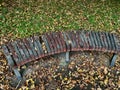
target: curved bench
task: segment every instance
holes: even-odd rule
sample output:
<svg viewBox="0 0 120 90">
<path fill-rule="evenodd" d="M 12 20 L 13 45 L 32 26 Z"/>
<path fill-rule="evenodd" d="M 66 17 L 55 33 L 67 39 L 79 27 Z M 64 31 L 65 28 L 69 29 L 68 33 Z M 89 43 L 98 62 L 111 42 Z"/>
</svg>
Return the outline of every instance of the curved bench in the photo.
<svg viewBox="0 0 120 90">
<path fill-rule="evenodd" d="M 115 62 L 117 54 L 120 53 L 120 48 L 119 37 L 116 35 L 111 33 L 105 32 L 98 32 L 83 30 L 78 30 L 76 31 L 58 32 L 52 32 L 43 34 L 45 35 L 37 36 L 32 36 L 28 38 L 21 39 L 17 39 L 16 41 L 9 42 L 6 44 L 2 45 L 2 48 L 8 62 L 9 66 L 13 68 L 14 72 L 19 80 L 20 79 L 23 78 L 22 77 L 20 73 L 18 72 L 17 67 L 20 66 L 21 66 L 37 59 L 40 58 L 47 56 L 56 54 L 66 52 L 65 57 L 66 55 L 66 62 L 69 62 L 69 52 L 74 51 L 84 51 L 88 50 L 93 51 L 99 51 L 113 53 L 113 56 L 111 60 L 111 64 L 109 65 L 113 66 Z"/>
</svg>

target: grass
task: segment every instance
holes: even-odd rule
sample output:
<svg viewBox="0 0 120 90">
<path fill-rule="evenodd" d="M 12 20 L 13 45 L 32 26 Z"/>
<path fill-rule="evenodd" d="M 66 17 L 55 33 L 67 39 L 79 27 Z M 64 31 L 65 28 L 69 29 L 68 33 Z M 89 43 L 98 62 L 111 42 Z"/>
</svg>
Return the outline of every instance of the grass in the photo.
<svg viewBox="0 0 120 90">
<path fill-rule="evenodd" d="M 111 32 L 111 31 L 120 30 L 120 0 L 48 0 L 50 1 L 46 0 L 2 0 L 0 3 L 0 37 L 6 36 L 5 37 L 17 38 L 21 38 L 26 37 L 33 34 L 34 33 L 42 33 L 50 31 L 65 30 L 74 30 L 81 29 L 79 28 L 90 30 L 88 29 L 95 30 L 101 30 Z"/>
</svg>

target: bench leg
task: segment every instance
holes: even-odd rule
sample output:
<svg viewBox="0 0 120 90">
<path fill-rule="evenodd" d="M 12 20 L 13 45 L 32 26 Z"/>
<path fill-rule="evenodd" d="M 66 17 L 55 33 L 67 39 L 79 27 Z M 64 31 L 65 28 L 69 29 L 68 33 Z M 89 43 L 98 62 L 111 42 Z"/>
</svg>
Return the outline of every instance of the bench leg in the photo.
<svg viewBox="0 0 120 90">
<path fill-rule="evenodd" d="M 60 60 L 60 64 L 58 65 L 63 66 L 67 65 L 67 62 L 68 64 L 70 60 L 69 55 L 70 52 L 69 51 L 67 52 L 61 53 L 57 55 L 54 56 Z"/>
<path fill-rule="evenodd" d="M 14 73 L 15 74 L 17 79 L 20 80 L 22 79 L 22 77 L 20 73 L 17 69 L 18 68 L 15 68 L 13 69 Z"/>
<path fill-rule="evenodd" d="M 118 55 L 114 53 L 110 61 L 110 66 L 114 66 L 115 65 L 115 61 L 116 61 Z"/>
<path fill-rule="evenodd" d="M 66 63 L 68 63 L 70 60 L 69 55 L 69 51 L 65 53 L 66 57 L 65 58 Z"/>
</svg>

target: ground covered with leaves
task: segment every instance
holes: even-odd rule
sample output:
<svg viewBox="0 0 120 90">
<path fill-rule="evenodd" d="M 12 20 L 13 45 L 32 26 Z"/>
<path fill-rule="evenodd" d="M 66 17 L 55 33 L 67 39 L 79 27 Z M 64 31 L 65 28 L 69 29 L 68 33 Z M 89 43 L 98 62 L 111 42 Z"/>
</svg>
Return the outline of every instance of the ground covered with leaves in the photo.
<svg viewBox="0 0 120 90">
<path fill-rule="evenodd" d="M 24 66 L 20 69 L 25 68 L 27 72 L 23 74 L 25 79 L 23 84 L 19 88 L 19 84 L 14 84 L 14 75 L 12 71 L 8 65 L 6 60 L 3 54 L 1 49 L 1 45 L 11 40 L 19 38 L 27 37 L 35 33 L 42 33 L 59 30 L 61 31 L 70 30 L 76 30 L 82 28 L 82 29 L 93 30 L 106 31 L 115 33 L 119 35 L 120 27 L 120 0 L 67 0 L 69 1 L 63 0 L 49 0 L 51 1 L 43 0 L 1 0 L 0 3 L 0 90 L 13 90 L 17 89 L 22 90 L 64 90 L 83 90 L 87 89 L 96 90 L 120 90 L 120 57 L 118 57 L 114 67 L 110 67 L 108 66 L 111 55 L 112 54 L 108 54 L 99 52 L 80 52 L 75 54 L 71 56 L 71 62 L 67 65 L 63 67 L 59 67 L 60 60 L 56 58 L 51 57 L 47 57 L 39 60 L 35 62 L 31 62 L 28 67 Z"/>
<path fill-rule="evenodd" d="M 116 62 L 114 67 L 110 67 L 108 66 L 109 62 L 110 57 L 111 59 L 111 54 L 104 53 L 98 52 L 78 52 L 80 53 L 75 53 L 70 56 L 71 62 L 67 64 L 69 65 L 63 66 L 59 66 L 60 60 L 56 58 L 52 57 L 48 57 L 38 60 L 40 61 L 31 62 L 27 68 L 25 65 L 20 68 L 23 69 L 23 67 L 26 71 L 24 73 L 24 78 L 27 78 L 22 83 L 20 87 L 19 88 L 20 83 L 17 83 L 16 85 L 15 81 L 14 76 L 10 69 L 6 64 L 6 60 L 5 59 L 1 59 L 0 61 L 1 65 L 0 71 L 1 77 L 0 76 L 1 80 L 0 88 L 3 90 L 12 90 L 16 89 L 23 90 L 64 90 L 107 90 L 119 90 L 120 88 L 120 65 L 119 56 Z"/>
<path fill-rule="evenodd" d="M 120 16 L 120 1 L 118 0 L 68 0 L 70 1 L 62 0 L 16 0 L 1 0 L 0 3 L 0 31 L 1 31 L 0 35 L 3 39 L 5 35 L 6 36 L 7 36 L 15 39 L 20 37 L 21 38 L 31 35 L 34 33 L 42 33 L 51 31 L 62 30 L 76 30 L 81 28 L 89 30 L 97 30 L 110 31 L 108 32 L 115 30 L 119 31 L 120 29 Z"/>
</svg>

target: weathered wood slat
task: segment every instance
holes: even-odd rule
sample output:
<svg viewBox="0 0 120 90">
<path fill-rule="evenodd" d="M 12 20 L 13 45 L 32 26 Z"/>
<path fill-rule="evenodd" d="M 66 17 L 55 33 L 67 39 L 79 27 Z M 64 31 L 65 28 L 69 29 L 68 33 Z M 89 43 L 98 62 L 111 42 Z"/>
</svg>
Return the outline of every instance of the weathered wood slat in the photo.
<svg viewBox="0 0 120 90">
<path fill-rule="evenodd" d="M 93 50 L 97 51 L 101 51 L 115 53 L 119 53 L 120 51 L 120 46 L 118 41 L 119 41 L 117 36 L 113 34 L 106 32 L 98 32 L 82 30 L 80 30 L 76 31 L 60 32 L 47 33 L 41 36 L 41 37 L 43 41 L 41 43 L 40 41 L 40 37 L 38 36 L 33 36 L 28 38 L 20 39 L 19 39 L 15 41 L 10 42 L 2 47 L 3 49 L 3 51 L 8 61 L 9 65 L 14 66 L 15 66 L 16 63 L 19 67 L 20 66 L 36 59 L 49 55 L 51 55 L 64 52 L 75 51 Z M 44 47 L 43 45 L 44 43 Z"/>
<path fill-rule="evenodd" d="M 29 44 L 30 49 L 31 49 L 35 59 L 37 59 L 38 55 L 35 49 L 33 41 L 31 38 L 27 38 L 27 40 Z"/>
<path fill-rule="evenodd" d="M 12 43 L 8 43 L 7 46 L 10 51 L 11 55 L 12 55 L 13 59 L 17 65 L 18 65 L 20 61 L 18 57 L 19 54 L 16 52 L 14 48 L 11 44 Z"/>
<path fill-rule="evenodd" d="M 101 47 L 102 45 L 101 50 L 104 51 L 105 49 L 105 44 L 102 38 L 101 32 L 98 32 L 98 36 L 101 43 Z"/>
<path fill-rule="evenodd" d="M 16 41 L 13 42 L 11 42 L 12 46 L 14 47 L 15 51 L 16 52 L 19 59 L 19 61 L 15 63 L 18 65 L 19 65 L 19 64 L 23 59 L 21 54 L 16 43 Z"/>
<path fill-rule="evenodd" d="M 92 35 L 92 32 L 90 30 L 89 37 L 92 45 L 91 50 L 94 50 L 95 48 L 95 44 L 94 39 Z"/>
<path fill-rule="evenodd" d="M 61 48 L 62 48 L 59 42 L 60 41 L 58 37 L 57 33 L 51 33 L 51 35 L 54 41 L 56 47 L 56 51 L 54 52 L 59 53 L 61 52 Z"/>
<path fill-rule="evenodd" d="M 111 52 L 114 52 L 115 50 L 114 42 L 111 34 L 109 33 L 108 32 L 108 36 L 110 40 L 111 48 Z"/>
<path fill-rule="evenodd" d="M 2 48 L 4 52 L 4 54 L 8 62 L 8 65 L 12 67 L 15 65 L 13 58 L 12 58 L 10 53 L 6 45 L 2 45 Z"/>
<path fill-rule="evenodd" d="M 56 46 L 53 38 L 52 37 L 51 33 L 47 34 L 49 33 L 46 34 L 47 38 L 48 40 L 49 38 L 50 45 L 52 49 L 52 52 L 50 53 L 54 54 L 57 50 L 57 47 Z"/>
<path fill-rule="evenodd" d="M 102 44 L 100 39 L 99 32 L 95 32 L 96 39 L 98 44 L 98 50 L 101 51 L 102 49 Z"/>
<path fill-rule="evenodd" d="M 111 60 L 111 64 L 109 65 L 113 66 L 115 64 L 116 56 L 117 53 L 120 53 L 120 42 L 118 37 L 114 34 L 113 34 L 106 32 L 98 32 L 82 30 L 79 30 L 77 31 L 59 32 L 47 33 L 41 36 L 34 36 L 27 38 L 22 39 L 18 39 L 15 41 L 10 42 L 5 45 L 2 45 L 3 51 L 8 62 L 8 65 L 12 67 L 17 77 L 17 78 L 21 78 L 21 75 L 16 68 L 16 66 L 21 66 L 28 63 L 28 62 L 33 61 L 39 58 L 45 57 L 46 56 L 55 54 L 59 53 L 66 52 L 65 56 L 66 58 L 66 62 L 70 61 L 69 60 L 69 52 L 72 51 L 83 51 L 87 50 L 98 51 L 109 52 L 114 54 Z"/>
<path fill-rule="evenodd" d="M 36 40 L 37 46 L 40 54 L 39 57 L 41 55 L 42 57 L 44 53 L 42 48 L 42 44 L 40 43 L 39 36 L 34 36 L 35 42 Z"/>
<path fill-rule="evenodd" d="M 42 39 L 44 42 L 47 49 L 48 53 L 51 53 L 52 49 L 51 51 L 52 48 L 51 48 L 49 43 L 51 42 L 47 41 L 46 36 L 44 35 L 42 35 Z"/>
<path fill-rule="evenodd" d="M 26 37 L 24 40 L 23 38 L 23 43 L 24 43 L 30 55 L 30 57 L 28 58 L 35 59 L 35 57 L 31 47 L 30 48 L 30 44 L 28 40 L 27 39 Z"/>
<path fill-rule="evenodd" d="M 79 43 L 80 47 L 80 50 L 83 50 L 84 46 L 83 48 L 84 45 L 83 40 L 80 35 L 80 32 L 79 31 L 75 32 L 78 34 Z"/>
</svg>

